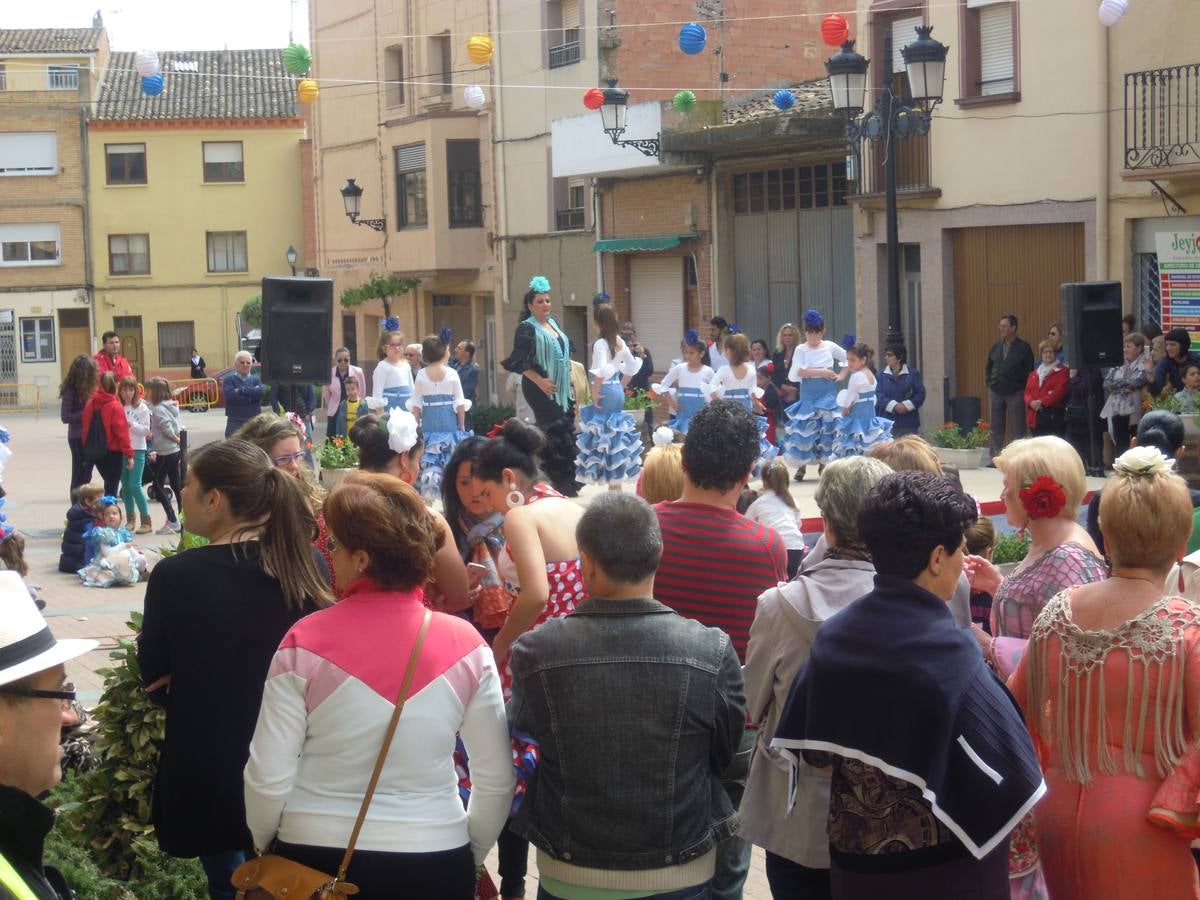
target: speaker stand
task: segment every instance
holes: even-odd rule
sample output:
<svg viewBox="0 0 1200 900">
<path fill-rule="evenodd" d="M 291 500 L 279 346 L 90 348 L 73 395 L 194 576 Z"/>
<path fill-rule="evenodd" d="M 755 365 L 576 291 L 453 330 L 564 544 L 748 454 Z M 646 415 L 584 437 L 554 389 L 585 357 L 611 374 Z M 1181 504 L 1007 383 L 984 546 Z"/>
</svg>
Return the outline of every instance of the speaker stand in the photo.
<svg viewBox="0 0 1200 900">
<path fill-rule="evenodd" d="M 1090 477 L 1104 478 L 1103 454 L 1103 440 L 1098 428 L 1099 398 L 1095 387 L 1101 380 L 1099 369 L 1093 366 L 1086 366 L 1082 371 L 1087 380 L 1088 392 L 1089 458 L 1085 467 L 1085 474 Z"/>
</svg>

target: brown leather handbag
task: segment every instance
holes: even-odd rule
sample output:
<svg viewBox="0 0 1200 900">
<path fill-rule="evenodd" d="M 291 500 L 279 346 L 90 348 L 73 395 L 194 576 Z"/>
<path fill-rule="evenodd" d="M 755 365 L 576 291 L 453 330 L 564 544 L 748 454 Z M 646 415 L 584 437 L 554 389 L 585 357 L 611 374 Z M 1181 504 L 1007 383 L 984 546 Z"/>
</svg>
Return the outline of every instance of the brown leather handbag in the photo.
<svg viewBox="0 0 1200 900">
<path fill-rule="evenodd" d="M 237 868 L 230 879 L 237 892 L 237 900 L 342 900 L 358 893 L 360 888 L 344 879 L 400 718 L 426 635 L 432 619 L 432 613 L 427 609 L 412 649 L 390 722 L 345 852 L 335 877 L 274 854 L 263 854 L 247 861 Z"/>
</svg>

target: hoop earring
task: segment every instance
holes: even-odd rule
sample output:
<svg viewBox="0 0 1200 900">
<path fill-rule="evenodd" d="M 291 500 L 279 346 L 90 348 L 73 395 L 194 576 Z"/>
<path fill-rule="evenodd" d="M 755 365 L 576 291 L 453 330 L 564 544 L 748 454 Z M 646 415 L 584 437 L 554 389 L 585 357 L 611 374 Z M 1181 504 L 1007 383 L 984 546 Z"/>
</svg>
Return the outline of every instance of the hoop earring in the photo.
<svg viewBox="0 0 1200 900">
<path fill-rule="evenodd" d="M 525 496 L 517 489 L 515 484 L 510 484 L 510 490 L 506 496 L 506 503 L 509 509 L 515 509 L 525 504 Z"/>
</svg>

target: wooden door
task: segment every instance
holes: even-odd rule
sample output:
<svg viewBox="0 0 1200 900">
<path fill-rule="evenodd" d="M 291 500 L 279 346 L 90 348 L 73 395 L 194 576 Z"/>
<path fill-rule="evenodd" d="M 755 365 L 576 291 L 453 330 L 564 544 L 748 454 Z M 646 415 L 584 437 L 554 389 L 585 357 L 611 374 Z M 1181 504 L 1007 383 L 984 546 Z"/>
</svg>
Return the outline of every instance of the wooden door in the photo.
<svg viewBox="0 0 1200 900">
<path fill-rule="evenodd" d="M 75 358 L 80 355 L 91 355 L 91 335 L 88 309 L 67 309 L 58 309 L 59 341 L 59 354 L 60 366 L 64 379 Z"/>
<path fill-rule="evenodd" d="M 121 339 L 121 353 L 128 360 L 135 376 L 141 384 L 144 378 L 144 371 L 142 321 L 142 316 L 123 316 L 114 318 L 113 330 L 117 332 Z"/>
</svg>

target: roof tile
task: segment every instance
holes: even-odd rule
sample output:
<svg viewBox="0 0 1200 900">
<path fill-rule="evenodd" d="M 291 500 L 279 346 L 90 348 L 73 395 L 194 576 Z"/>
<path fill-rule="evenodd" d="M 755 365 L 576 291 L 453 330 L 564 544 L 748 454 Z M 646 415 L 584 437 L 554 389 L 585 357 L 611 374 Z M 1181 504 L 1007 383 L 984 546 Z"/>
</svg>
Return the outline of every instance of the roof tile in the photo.
<svg viewBox="0 0 1200 900">
<path fill-rule="evenodd" d="M 88 53 L 98 51 L 104 28 L 83 28 L 69 29 L 42 28 L 40 29 L 0 29 L 0 54 L 73 53 Z"/>
<path fill-rule="evenodd" d="M 767 93 L 755 95 L 727 105 L 723 113 L 723 124 L 734 124 L 774 116 L 825 114 L 831 114 L 833 110 L 828 77 L 795 84 L 788 87 L 796 98 L 796 104 L 788 110 L 780 110 L 775 107 L 773 101 L 774 91 Z"/>
</svg>

